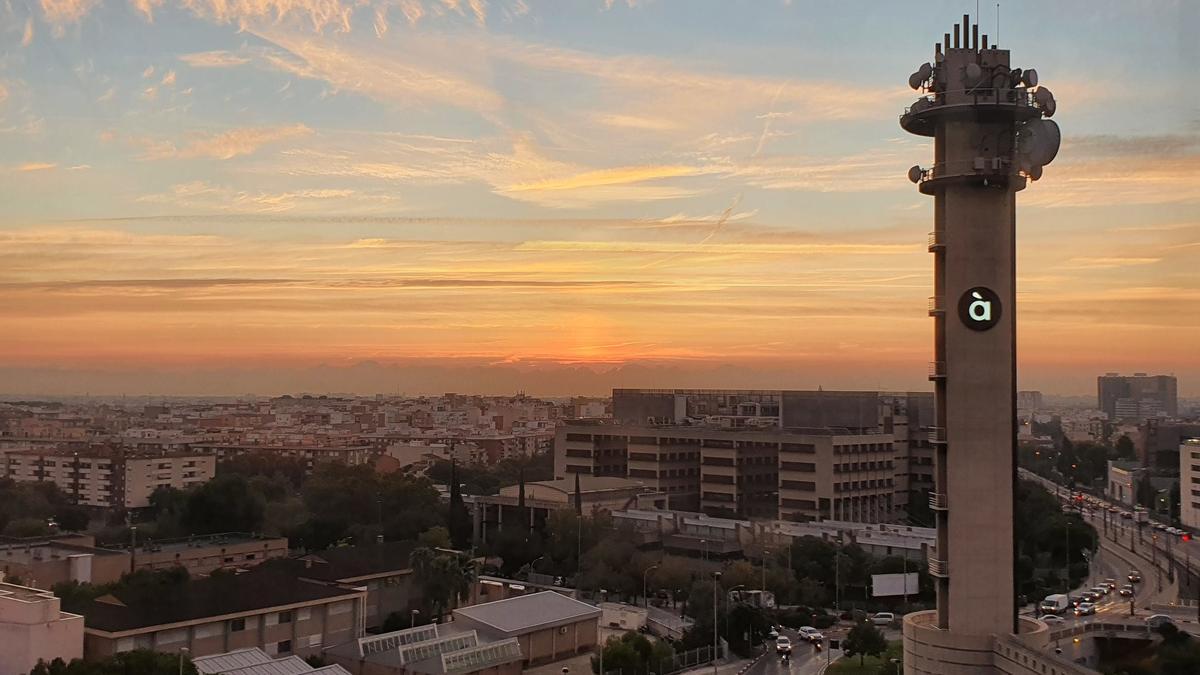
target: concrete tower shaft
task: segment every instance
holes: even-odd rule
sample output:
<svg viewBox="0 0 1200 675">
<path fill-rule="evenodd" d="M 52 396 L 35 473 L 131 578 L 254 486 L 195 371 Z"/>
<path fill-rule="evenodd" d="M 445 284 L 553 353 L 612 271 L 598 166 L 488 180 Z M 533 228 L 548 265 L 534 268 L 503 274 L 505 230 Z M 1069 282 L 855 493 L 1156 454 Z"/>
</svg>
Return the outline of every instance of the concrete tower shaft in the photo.
<svg viewBox="0 0 1200 675">
<path fill-rule="evenodd" d="M 1053 96 L 1036 90 L 1037 72 L 1011 68 L 1009 51 L 997 48 L 965 18 L 935 46 L 934 63 L 922 65 L 910 78 L 910 85 L 924 93 L 899 119 L 904 130 L 934 139 L 934 162 L 929 168 L 913 167 L 908 176 L 923 193 L 935 197 L 934 230 L 928 239 L 934 257 L 934 296 L 930 301 L 930 313 L 935 319 L 935 348 L 929 376 L 935 385 L 938 426 L 930 433 L 935 445 L 936 487 L 930 501 L 937 519 L 937 551 L 930 556 L 930 571 L 937 581 L 937 612 L 921 620 L 926 626 L 968 639 L 948 648 L 974 652 L 970 638 L 1018 632 L 1015 607 L 1013 514 L 1016 420 L 1015 302 L 1016 296 L 1015 196 L 1029 178 L 1036 179 L 1058 149 L 1057 126 L 1041 118 L 1053 114 Z"/>
</svg>

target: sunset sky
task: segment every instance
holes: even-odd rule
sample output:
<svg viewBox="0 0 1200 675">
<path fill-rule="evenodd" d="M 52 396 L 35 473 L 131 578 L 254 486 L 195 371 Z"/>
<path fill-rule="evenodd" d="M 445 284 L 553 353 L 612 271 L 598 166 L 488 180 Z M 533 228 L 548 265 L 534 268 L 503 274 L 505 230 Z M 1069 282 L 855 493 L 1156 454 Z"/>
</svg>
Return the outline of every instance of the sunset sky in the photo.
<svg viewBox="0 0 1200 675">
<path fill-rule="evenodd" d="M 932 258 L 925 248 L 933 207 L 904 177 L 908 167 L 932 158 L 931 142 L 902 133 L 896 118 L 915 97 L 905 81 L 973 2 L 856 2 L 648 0 L 0 0 L 0 393 L 277 393 L 298 388 L 362 391 L 510 391 L 515 383 L 536 394 L 602 393 L 606 386 L 728 386 L 923 389 L 933 338 L 925 303 L 932 287 Z M 1056 97 L 1064 147 L 1043 178 L 1018 195 L 1020 387 L 1067 394 L 1092 393 L 1103 371 L 1175 372 L 1183 395 L 1200 395 L 1200 2 L 1047 2 L 1004 1 L 999 46 L 1013 50 L 1015 66 L 1035 67 Z M 995 1 L 983 3 L 982 31 L 996 37 Z"/>
</svg>

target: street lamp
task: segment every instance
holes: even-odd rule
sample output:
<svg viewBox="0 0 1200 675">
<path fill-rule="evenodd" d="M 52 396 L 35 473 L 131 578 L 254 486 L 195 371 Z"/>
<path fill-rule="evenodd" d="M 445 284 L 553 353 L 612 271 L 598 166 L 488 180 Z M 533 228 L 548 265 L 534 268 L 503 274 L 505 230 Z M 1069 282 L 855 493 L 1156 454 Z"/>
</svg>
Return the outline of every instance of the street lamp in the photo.
<svg viewBox="0 0 1200 675">
<path fill-rule="evenodd" d="M 714 623 L 713 628 L 713 671 L 714 675 L 719 675 L 718 670 L 718 650 L 719 646 L 718 637 L 717 609 L 718 595 L 718 588 L 722 573 L 718 571 L 713 573 L 713 619 Z"/>
<path fill-rule="evenodd" d="M 410 628 L 415 627 L 415 617 L 421 612 L 417 609 L 411 609 L 410 612 Z"/>
<path fill-rule="evenodd" d="M 189 653 L 189 649 L 186 647 L 181 647 L 178 654 L 178 671 L 179 675 L 183 675 L 183 664 L 184 654 Z"/>
<path fill-rule="evenodd" d="M 603 617 L 603 608 L 601 608 L 601 620 L 598 625 L 598 640 L 600 644 L 599 647 L 599 675 L 604 675 L 603 660 L 606 640 L 603 639 L 603 627 L 602 623 Z M 601 599 L 601 604 L 603 604 L 606 598 L 607 590 L 602 588 L 600 589 Z"/>
<path fill-rule="evenodd" d="M 643 575 L 643 598 L 644 606 L 648 608 L 647 585 L 647 576 L 649 572 L 659 567 L 659 564 L 654 564 L 644 570 Z"/>
</svg>

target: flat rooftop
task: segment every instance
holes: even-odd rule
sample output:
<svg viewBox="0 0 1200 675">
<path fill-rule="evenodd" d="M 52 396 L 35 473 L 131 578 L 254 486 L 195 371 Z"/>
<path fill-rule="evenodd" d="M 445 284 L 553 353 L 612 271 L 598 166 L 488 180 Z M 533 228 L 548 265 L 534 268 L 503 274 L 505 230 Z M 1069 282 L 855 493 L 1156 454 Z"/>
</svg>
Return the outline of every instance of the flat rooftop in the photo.
<svg viewBox="0 0 1200 675">
<path fill-rule="evenodd" d="M 598 607 L 572 599 L 553 591 L 544 591 L 537 593 L 524 595 L 454 610 L 454 614 L 471 620 L 509 636 L 521 634 L 537 629 L 562 625 L 600 616 L 601 611 Z"/>
</svg>

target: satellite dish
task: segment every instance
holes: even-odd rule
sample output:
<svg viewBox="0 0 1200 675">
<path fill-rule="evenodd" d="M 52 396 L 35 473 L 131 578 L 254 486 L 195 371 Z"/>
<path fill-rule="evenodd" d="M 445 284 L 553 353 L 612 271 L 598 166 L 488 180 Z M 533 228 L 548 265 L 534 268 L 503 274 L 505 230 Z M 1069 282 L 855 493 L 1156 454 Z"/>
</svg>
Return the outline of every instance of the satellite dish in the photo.
<svg viewBox="0 0 1200 675">
<path fill-rule="evenodd" d="M 1028 87 L 1035 87 L 1038 83 L 1038 78 L 1037 71 L 1031 68 L 1024 71 L 1021 80 Z"/>
<path fill-rule="evenodd" d="M 927 62 L 919 67 L 917 71 L 910 75 L 909 80 L 909 86 L 913 89 L 919 89 L 923 83 L 929 79 L 933 72 L 933 67 Z"/>
<path fill-rule="evenodd" d="M 919 182 L 923 172 L 919 165 L 913 165 L 908 171 L 908 177 L 911 182 L 915 184 Z"/>
<path fill-rule="evenodd" d="M 1042 177 L 1043 173 L 1043 167 L 1040 165 L 1034 165 L 1028 172 L 1030 177 L 1033 181 L 1037 181 Z"/>
<path fill-rule="evenodd" d="M 1040 119 L 1029 122 L 1018 131 L 1018 146 L 1019 152 L 1022 157 L 1022 166 L 1027 167 L 1030 171 L 1050 163 L 1055 158 L 1061 144 L 1061 133 L 1057 124 L 1051 120 L 1045 119 Z"/>
<path fill-rule="evenodd" d="M 1044 111 L 1047 117 L 1052 117 L 1056 109 L 1056 102 L 1052 93 L 1046 87 L 1039 87 L 1035 93 L 1035 100 Z"/>
<path fill-rule="evenodd" d="M 967 64 L 965 71 L 964 81 L 969 86 L 973 86 L 978 83 L 982 75 L 982 69 L 977 63 L 972 62 Z"/>
</svg>

